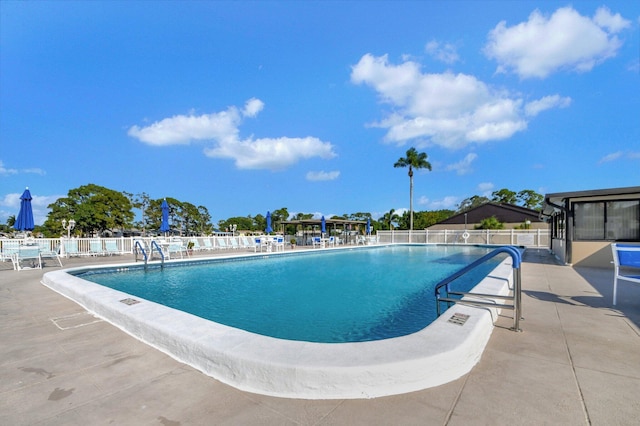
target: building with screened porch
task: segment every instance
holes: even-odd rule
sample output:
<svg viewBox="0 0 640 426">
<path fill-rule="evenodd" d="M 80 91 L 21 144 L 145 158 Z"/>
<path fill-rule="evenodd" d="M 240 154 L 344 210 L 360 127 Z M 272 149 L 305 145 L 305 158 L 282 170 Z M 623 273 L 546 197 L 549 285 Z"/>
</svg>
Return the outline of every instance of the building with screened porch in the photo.
<svg viewBox="0 0 640 426">
<path fill-rule="evenodd" d="M 575 265 L 610 268 L 612 260 L 611 242 L 640 242 L 640 186 L 545 194 L 542 213 L 549 218 L 551 231 L 551 251 L 564 263 Z"/>
</svg>

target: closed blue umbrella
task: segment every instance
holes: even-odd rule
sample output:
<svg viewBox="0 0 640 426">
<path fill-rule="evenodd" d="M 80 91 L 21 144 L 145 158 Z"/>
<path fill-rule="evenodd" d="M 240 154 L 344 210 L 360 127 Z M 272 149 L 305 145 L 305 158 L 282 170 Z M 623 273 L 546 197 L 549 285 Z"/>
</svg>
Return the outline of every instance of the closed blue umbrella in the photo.
<svg viewBox="0 0 640 426">
<path fill-rule="evenodd" d="M 164 232 L 165 233 L 169 231 L 170 231 L 169 220 L 169 207 L 167 202 L 165 198 L 162 203 L 161 207 L 162 213 L 162 220 L 160 228 L 160 232 Z"/>
<path fill-rule="evenodd" d="M 321 218 L 321 233 L 324 234 L 326 233 L 326 223 L 325 218 L 323 215 Z"/>
<path fill-rule="evenodd" d="M 267 212 L 266 221 L 266 227 L 265 232 L 268 234 L 272 232 L 273 232 L 272 226 L 271 223 L 271 215 L 269 211 Z"/>
<path fill-rule="evenodd" d="M 370 218 L 367 218 L 366 229 L 366 234 L 369 235 L 371 234 L 371 229 Z"/>
<path fill-rule="evenodd" d="M 21 197 L 21 204 L 19 213 L 17 218 L 14 224 L 14 229 L 21 231 L 32 231 L 34 228 L 34 224 L 32 208 L 31 202 L 32 198 L 29 190 L 27 186 Z"/>
</svg>

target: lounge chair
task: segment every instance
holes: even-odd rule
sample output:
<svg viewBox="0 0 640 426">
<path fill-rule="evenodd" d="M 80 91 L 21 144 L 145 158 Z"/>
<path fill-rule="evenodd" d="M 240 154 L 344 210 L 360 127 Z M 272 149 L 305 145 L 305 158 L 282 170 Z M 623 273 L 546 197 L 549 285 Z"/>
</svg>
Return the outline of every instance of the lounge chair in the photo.
<svg viewBox="0 0 640 426">
<path fill-rule="evenodd" d="M 105 240 L 105 244 L 106 254 L 110 256 L 113 255 L 119 255 L 120 251 L 117 244 L 117 241 L 113 240 Z"/>
<path fill-rule="evenodd" d="M 65 255 L 66 257 L 75 256 L 80 256 L 81 254 L 78 248 L 78 241 L 75 239 L 65 239 L 61 241 L 64 248 Z"/>
<path fill-rule="evenodd" d="M 240 247 L 236 238 L 234 237 L 232 237 L 229 239 L 231 247 L 234 249 L 239 249 Z"/>
<path fill-rule="evenodd" d="M 105 254 L 105 252 L 102 246 L 102 240 L 100 239 L 91 239 L 89 242 L 89 254 L 95 256 L 101 256 Z"/>
<path fill-rule="evenodd" d="M 204 249 L 200 244 L 198 239 L 196 238 L 192 238 L 188 241 L 193 244 L 192 245 L 191 250 L 196 251 L 200 251 Z"/>
<path fill-rule="evenodd" d="M 171 259 L 172 256 L 175 257 L 179 255 L 181 259 L 184 258 L 185 253 L 188 257 L 188 252 L 182 241 L 177 239 L 175 239 L 170 241 L 165 252 L 163 253 L 167 259 Z"/>
<path fill-rule="evenodd" d="M 0 253 L 3 262 L 8 260 L 12 262 L 14 268 L 15 270 L 15 255 L 17 255 L 20 246 L 20 242 L 16 240 L 3 239 L 1 242 L 2 246 L 2 250 Z"/>
<path fill-rule="evenodd" d="M 217 242 L 217 248 L 224 250 L 228 249 L 229 247 L 227 244 L 225 239 L 221 237 L 217 237 L 219 238 L 216 238 Z"/>
<path fill-rule="evenodd" d="M 210 238 L 203 238 L 204 249 L 209 250 L 214 250 L 215 248 L 213 244 L 212 243 Z"/>
<path fill-rule="evenodd" d="M 616 243 L 612 244 L 613 258 L 615 268 L 614 272 L 613 305 L 616 305 L 617 301 L 617 288 L 618 280 L 628 281 L 636 284 L 640 284 L 640 245 L 623 244 Z"/>
<path fill-rule="evenodd" d="M 241 247 L 247 249 L 254 248 L 256 244 L 252 244 L 249 238 L 245 237 L 240 237 L 240 241 Z"/>
<path fill-rule="evenodd" d="M 51 247 L 51 243 L 47 240 L 42 241 L 38 239 L 37 244 L 39 248 L 41 258 L 55 258 L 58 262 L 61 267 L 63 266 L 60 256 L 59 257 L 58 247 L 54 248 Z"/>
<path fill-rule="evenodd" d="M 42 268 L 42 262 L 40 254 L 40 248 L 36 245 L 30 245 L 28 246 L 20 246 L 17 254 L 14 255 L 15 257 L 14 269 L 20 270 L 25 269 Z M 22 266 L 22 262 L 31 260 L 31 267 L 26 267 Z"/>
</svg>

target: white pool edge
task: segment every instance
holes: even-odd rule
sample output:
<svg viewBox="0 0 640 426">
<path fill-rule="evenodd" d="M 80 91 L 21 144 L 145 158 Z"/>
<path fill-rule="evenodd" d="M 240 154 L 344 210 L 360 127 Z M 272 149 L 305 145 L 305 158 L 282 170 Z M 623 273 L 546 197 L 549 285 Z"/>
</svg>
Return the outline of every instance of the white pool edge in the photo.
<svg viewBox="0 0 640 426">
<path fill-rule="evenodd" d="M 285 340 L 259 335 L 223 325 L 87 281 L 67 273 L 67 271 L 91 269 L 91 266 L 46 273 L 41 281 L 44 285 L 79 304 L 90 312 L 179 361 L 189 365 L 222 382 L 244 391 L 280 397 L 308 399 L 346 399 L 371 398 L 405 393 L 442 385 L 458 378 L 469 372 L 480 359 L 491 334 L 499 310 L 455 305 L 425 329 L 407 336 L 371 342 L 328 344 Z M 473 289 L 476 293 L 509 294 L 512 277 L 511 258 L 507 258 Z M 456 313 L 470 316 L 463 325 L 454 324 L 448 320 Z M 128 298 L 139 300 L 136 304 L 128 305 L 120 301 Z M 124 265 L 109 265 L 118 268 Z"/>
</svg>

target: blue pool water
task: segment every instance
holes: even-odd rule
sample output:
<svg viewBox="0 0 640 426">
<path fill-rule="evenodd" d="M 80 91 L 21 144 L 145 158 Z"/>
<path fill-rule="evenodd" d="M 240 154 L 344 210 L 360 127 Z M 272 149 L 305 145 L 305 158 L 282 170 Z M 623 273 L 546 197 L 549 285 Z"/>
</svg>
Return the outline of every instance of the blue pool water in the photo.
<svg viewBox="0 0 640 426">
<path fill-rule="evenodd" d="M 238 261 L 218 261 L 190 266 L 138 269 L 121 272 L 100 270 L 78 274 L 84 279 L 208 319 L 212 321 L 255 333 L 283 339 L 330 343 L 372 341 L 411 334 L 427 326 L 436 318 L 433 288 L 437 282 L 489 252 L 491 248 L 468 246 L 429 246 L 407 245 L 351 250 L 324 251 L 290 256 L 274 255 L 244 258 Z M 507 255 L 496 258 L 455 282 L 454 287 L 461 290 L 471 289 Z"/>
</svg>

